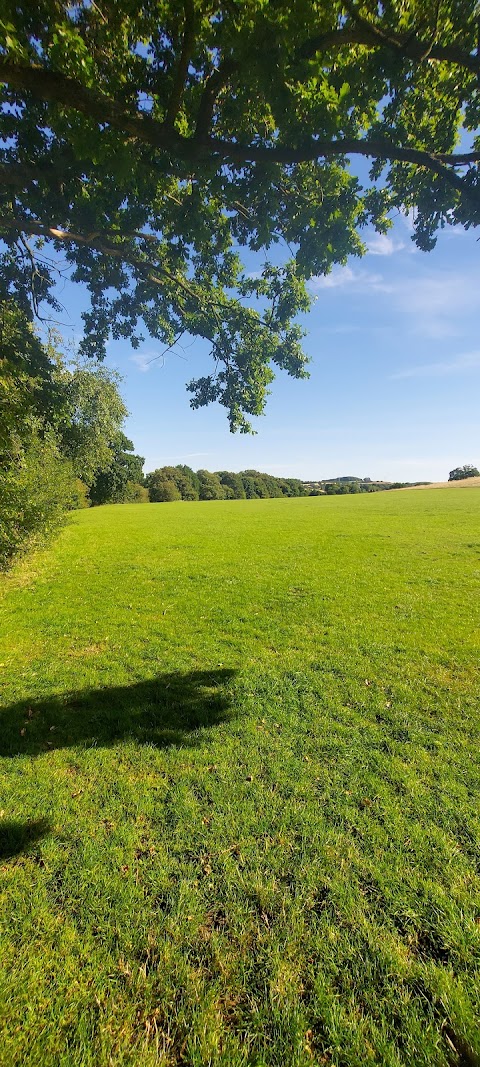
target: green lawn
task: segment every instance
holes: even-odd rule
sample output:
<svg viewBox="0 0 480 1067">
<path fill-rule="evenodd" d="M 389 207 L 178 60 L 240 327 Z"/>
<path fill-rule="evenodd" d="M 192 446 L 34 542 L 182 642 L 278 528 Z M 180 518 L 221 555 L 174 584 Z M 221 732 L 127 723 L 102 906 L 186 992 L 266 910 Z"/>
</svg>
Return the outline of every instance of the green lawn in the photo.
<svg viewBox="0 0 480 1067">
<path fill-rule="evenodd" d="M 2 936 L 0 942 L 0 1060 L 3 1067 L 111 1067 L 135 1065 L 254 1067 L 478 1065 L 480 1061 L 480 759 L 479 742 L 480 490 L 451 489 L 334 498 L 115 506 L 77 513 L 53 547 L 2 581 L 0 659 L 2 706 L 0 722 L 0 855 Z"/>
</svg>

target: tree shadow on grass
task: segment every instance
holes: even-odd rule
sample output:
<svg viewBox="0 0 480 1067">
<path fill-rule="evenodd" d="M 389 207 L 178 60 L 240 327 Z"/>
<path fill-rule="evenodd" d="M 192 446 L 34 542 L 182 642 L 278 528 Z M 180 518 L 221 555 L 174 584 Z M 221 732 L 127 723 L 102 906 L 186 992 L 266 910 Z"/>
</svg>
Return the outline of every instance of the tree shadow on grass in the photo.
<svg viewBox="0 0 480 1067">
<path fill-rule="evenodd" d="M 22 852 L 26 852 L 50 831 L 50 823 L 45 818 L 25 822 L 0 819 L 0 860 L 10 859 Z"/>
<path fill-rule="evenodd" d="M 82 745 L 87 747 L 111 745 L 122 739 L 134 739 L 137 743 L 161 746 L 196 744 L 195 731 L 217 725 L 230 717 L 227 684 L 236 673 L 231 668 L 201 671 L 165 673 L 152 679 L 125 686 L 86 690 L 53 696 L 40 701 L 25 701 L 11 705 L 0 711 L 0 756 L 37 755 L 59 748 Z"/>
</svg>

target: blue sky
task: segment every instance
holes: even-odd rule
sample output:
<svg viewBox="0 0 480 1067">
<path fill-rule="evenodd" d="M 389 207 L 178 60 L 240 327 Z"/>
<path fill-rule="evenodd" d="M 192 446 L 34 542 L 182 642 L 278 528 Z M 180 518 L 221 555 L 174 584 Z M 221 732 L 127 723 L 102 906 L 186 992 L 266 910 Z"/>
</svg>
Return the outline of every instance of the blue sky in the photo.
<svg viewBox="0 0 480 1067">
<path fill-rule="evenodd" d="M 265 416 L 255 420 L 256 436 L 230 435 L 223 408 L 191 411 L 184 383 L 209 370 L 208 347 L 195 341 L 155 361 L 163 346 L 149 340 L 135 353 L 125 341 L 110 342 L 107 361 L 124 375 L 122 389 L 130 414 L 126 428 L 138 452 L 146 457 L 145 471 L 166 464 L 186 463 L 195 468 L 238 470 L 248 468 L 311 479 L 347 474 L 397 480 L 444 480 L 452 467 L 466 463 L 480 464 L 478 404 L 480 380 L 480 339 L 478 333 L 480 250 L 475 230 L 448 229 L 440 234 L 435 251 L 423 254 L 412 245 L 410 219 L 399 218 L 387 237 L 367 233 L 368 255 L 311 282 L 315 303 L 306 320 L 305 348 L 312 360 L 310 380 L 297 382 L 282 373 L 274 381 Z M 63 332 L 66 337 L 78 335 L 85 298 L 80 288 L 67 283 L 60 297 L 65 307 Z M 246 266 L 253 270 L 261 264 L 250 256 Z"/>
</svg>

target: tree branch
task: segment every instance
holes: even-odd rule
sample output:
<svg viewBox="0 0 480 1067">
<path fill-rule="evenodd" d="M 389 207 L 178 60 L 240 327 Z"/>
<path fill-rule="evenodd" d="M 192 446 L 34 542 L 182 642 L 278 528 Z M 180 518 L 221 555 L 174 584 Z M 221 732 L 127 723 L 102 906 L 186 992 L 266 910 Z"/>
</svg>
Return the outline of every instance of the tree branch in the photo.
<svg viewBox="0 0 480 1067">
<path fill-rule="evenodd" d="M 182 147 L 188 153 L 189 140 L 181 137 L 163 123 L 153 119 L 149 115 L 138 112 L 131 114 L 121 105 L 105 94 L 94 91 L 85 87 L 78 81 L 59 72 L 46 69 L 36 64 L 25 66 L 0 58 L 0 83 L 4 82 L 19 90 L 29 92 L 41 99 L 79 112 L 103 125 L 107 125 L 119 130 L 129 138 L 141 141 L 159 149 L 169 151 L 178 156 L 182 156 Z"/>
<path fill-rule="evenodd" d="M 478 204 L 480 203 L 480 190 L 469 186 L 451 167 L 473 163 L 480 161 L 480 151 L 463 154 L 449 154 L 435 155 L 420 149 L 397 146 L 387 141 L 350 138 L 339 138 L 333 141 L 311 140 L 309 144 L 299 148 L 287 146 L 248 146 L 211 138 L 203 142 L 204 147 L 210 147 L 215 154 L 241 165 L 250 162 L 278 163 L 286 165 L 318 160 L 324 158 L 348 155 L 357 155 L 400 162 L 406 162 L 427 169 L 441 177 L 459 192 Z"/>
<path fill-rule="evenodd" d="M 305 42 L 299 51 L 299 58 L 311 59 L 316 53 L 339 48 L 353 44 L 363 45 L 367 47 L 387 47 L 411 61 L 418 62 L 427 59 L 454 64 L 463 67 L 476 74 L 480 74 L 480 55 L 470 53 L 455 45 L 440 45 L 419 39 L 417 34 L 387 35 L 378 27 L 371 25 L 362 19 L 361 24 L 332 30 L 314 37 Z"/>
<path fill-rule="evenodd" d="M 71 177 L 75 177 L 80 181 L 80 173 L 87 171 L 91 163 L 79 160 L 74 161 L 71 155 L 68 159 L 56 158 L 54 163 L 31 164 L 27 163 L 16 163 L 0 164 L 0 185 L 10 186 L 10 188 L 23 189 L 32 183 L 44 180 L 53 187 L 61 189 L 64 181 Z"/>
<path fill-rule="evenodd" d="M 0 185 L 6 185 L 12 188 L 16 188 L 20 189 L 39 179 L 41 173 L 38 168 L 32 165 L 20 164 L 15 164 L 0 164 Z M 51 175 L 53 178 L 53 171 Z"/>
<path fill-rule="evenodd" d="M 80 112 L 104 125 L 110 125 L 126 136 L 193 163 L 212 156 L 241 167 L 248 163 L 265 163 L 294 164 L 337 156 L 356 155 L 410 163 L 435 173 L 462 194 L 478 204 L 480 200 L 480 191 L 469 186 L 450 168 L 480 161 L 480 152 L 435 155 L 420 149 L 397 146 L 387 141 L 356 138 L 341 138 L 331 141 L 312 139 L 301 147 L 248 145 L 211 137 L 200 140 L 185 137 L 148 116 L 140 113 L 131 114 L 110 98 L 86 88 L 73 79 L 38 66 L 25 66 L 0 60 L 0 82 L 5 81 L 22 90 L 32 92 L 41 98 Z"/>
<path fill-rule="evenodd" d="M 205 84 L 201 98 L 198 113 L 194 139 L 201 140 L 209 133 L 213 118 L 214 109 L 217 98 L 233 72 L 238 69 L 238 65 L 233 59 L 227 59 L 221 63 L 219 67 L 210 75 Z"/>
<path fill-rule="evenodd" d="M 195 14 L 193 0 L 184 0 L 185 18 L 181 52 L 176 69 L 174 83 L 165 118 L 165 123 L 169 128 L 173 126 L 181 105 L 189 65 L 195 42 Z"/>
<path fill-rule="evenodd" d="M 132 254 L 131 250 L 125 247 L 125 242 L 120 245 L 111 243 L 101 231 L 93 231 L 87 234 L 83 234 L 65 230 L 43 224 L 26 217 L 5 221 L 0 220 L 0 231 L 4 236 L 13 233 L 20 235 L 40 236 L 67 243 L 73 243 L 88 246 L 104 255 L 118 259 L 147 273 L 147 278 L 158 285 L 165 284 L 157 277 L 160 275 L 182 290 L 192 298 L 198 301 L 200 296 L 181 278 L 160 265 Z M 147 239 L 151 236 L 136 232 L 132 234 L 119 235 L 126 240 L 130 237 Z"/>
</svg>

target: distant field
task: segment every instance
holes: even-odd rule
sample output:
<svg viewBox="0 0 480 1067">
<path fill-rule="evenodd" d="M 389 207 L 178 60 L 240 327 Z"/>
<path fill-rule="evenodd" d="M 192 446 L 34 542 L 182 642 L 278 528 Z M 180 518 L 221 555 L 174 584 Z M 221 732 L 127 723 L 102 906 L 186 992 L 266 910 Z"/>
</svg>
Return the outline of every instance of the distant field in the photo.
<svg viewBox="0 0 480 1067">
<path fill-rule="evenodd" d="M 0 942 L 0 1060 L 3 1067 L 311 1067 L 405 1067 L 472 1067 L 480 1062 L 480 685 L 480 493 L 455 492 L 390 493 L 322 498 L 115 506 L 77 513 L 54 547 L 3 581 L 0 603 L 0 810 L 1 933 Z"/>
<path fill-rule="evenodd" d="M 459 488 L 465 487 L 470 488 L 480 487 L 480 477 L 474 477 L 470 478 L 462 479 L 458 481 L 449 481 L 425 484 L 425 485 L 412 486 L 411 488 L 418 489 Z"/>
</svg>

